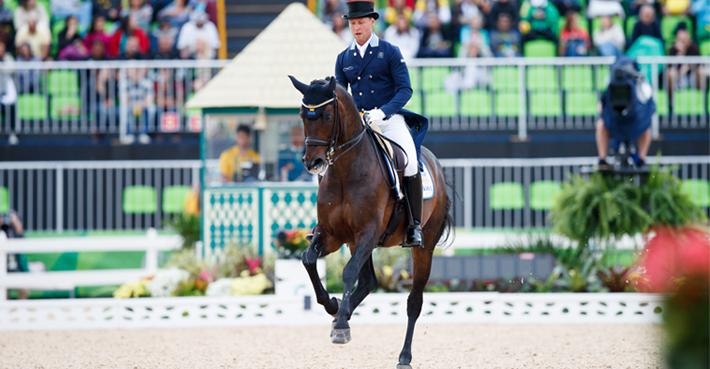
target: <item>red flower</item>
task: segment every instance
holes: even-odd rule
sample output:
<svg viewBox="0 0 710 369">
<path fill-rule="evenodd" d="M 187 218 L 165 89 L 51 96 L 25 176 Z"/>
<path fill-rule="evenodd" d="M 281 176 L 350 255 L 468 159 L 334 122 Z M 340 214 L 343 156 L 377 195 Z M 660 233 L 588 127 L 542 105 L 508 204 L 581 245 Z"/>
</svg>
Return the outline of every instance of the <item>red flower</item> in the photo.
<svg viewBox="0 0 710 369">
<path fill-rule="evenodd" d="M 710 278 L 710 234 L 699 229 L 689 228 L 678 230 L 667 227 L 655 229 L 655 236 L 648 242 L 638 264 L 645 270 L 645 279 L 643 289 L 649 292 L 670 292 L 677 286 L 677 282 L 685 277 L 701 275 Z"/>
</svg>

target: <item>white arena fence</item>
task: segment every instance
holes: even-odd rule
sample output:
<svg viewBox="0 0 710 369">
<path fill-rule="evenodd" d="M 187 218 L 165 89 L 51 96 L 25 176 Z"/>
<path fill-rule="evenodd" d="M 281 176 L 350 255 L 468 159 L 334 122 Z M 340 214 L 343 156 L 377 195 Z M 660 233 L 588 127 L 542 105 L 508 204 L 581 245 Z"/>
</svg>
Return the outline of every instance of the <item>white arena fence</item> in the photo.
<svg viewBox="0 0 710 369">
<path fill-rule="evenodd" d="M 116 299 L 23 300 L 0 301 L 0 330 L 55 329 L 115 329 L 157 327 L 255 326 L 282 325 L 329 325 L 332 319 L 314 302 L 301 297 L 254 296 L 250 297 L 217 298 L 203 297 L 169 298 Z M 662 321 L 662 296 L 654 294 L 624 293 L 426 293 L 420 321 L 424 324 L 658 324 Z M 405 324 L 407 294 L 378 293 L 368 296 L 353 314 L 352 324 Z"/>
<path fill-rule="evenodd" d="M 65 162 L 0 162 L 0 195 L 6 191 L 10 208 L 15 210 L 22 216 L 26 229 L 31 231 L 98 230 L 143 230 L 151 227 L 162 228 L 168 218 L 180 210 L 168 205 L 169 198 L 165 195 L 173 188 L 185 189 L 199 183 L 201 162 L 197 160 L 180 161 L 87 161 Z M 534 188 L 537 183 L 560 183 L 574 173 L 578 173 L 583 166 L 595 164 L 594 158 L 549 158 L 545 159 L 443 159 L 442 162 L 453 200 L 452 213 L 457 227 L 476 228 L 523 228 L 547 226 L 547 210 L 535 205 Z M 650 161 L 673 167 L 680 178 L 710 180 L 710 157 L 650 157 Z M 502 183 L 516 191 L 521 200 L 517 207 L 501 209 L 491 205 L 493 187 Z M 153 202 L 152 211 L 136 213 L 127 208 L 126 191 L 137 188 L 148 192 Z"/>
<path fill-rule="evenodd" d="M 185 102 L 228 62 L 224 60 L 209 61 L 43 62 L 0 64 L 0 73 L 10 73 L 19 92 L 13 113 L 4 110 L 0 122 L 0 134 L 91 134 L 100 133 L 121 135 L 162 132 L 199 132 L 201 128 L 200 112 L 185 109 Z M 407 107 L 431 117 L 431 131 L 482 130 L 508 131 L 524 139 L 531 130 L 591 129 L 596 118 L 598 94 L 606 87 L 612 58 L 587 57 L 583 58 L 539 58 L 415 59 L 409 63 L 414 95 Z M 657 136 L 662 129 L 684 129 L 707 128 L 709 122 L 707 77 L 710 72 L 710 59 L 703 57 L 640 57 L 639 61 L 654 89 L 659 108 L 653 122 L 653 132 Z M 689 77 L 670 86 L 668 77 L 674 65 L 687 64 L 693 72 Z"/>
</svg>

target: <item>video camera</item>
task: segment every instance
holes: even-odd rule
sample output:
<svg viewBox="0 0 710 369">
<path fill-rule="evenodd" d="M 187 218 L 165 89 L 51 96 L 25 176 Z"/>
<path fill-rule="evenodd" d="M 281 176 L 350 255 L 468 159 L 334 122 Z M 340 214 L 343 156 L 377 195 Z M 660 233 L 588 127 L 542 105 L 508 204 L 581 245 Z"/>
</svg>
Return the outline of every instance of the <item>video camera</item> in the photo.
<svg viewBox="0 0 710 369">
<path fill-rule="evenodd" d="M 619 141 L 635 141 L 651 124 L 651 120 L 656 108 L 652 95 L 652 89 L 640 71 L 639 65 L 632 58 L 621 57 L 611 66 L 610 79 L 608 86 L 602 97 L 602 117 L 612 139 Z"/>
</svg>

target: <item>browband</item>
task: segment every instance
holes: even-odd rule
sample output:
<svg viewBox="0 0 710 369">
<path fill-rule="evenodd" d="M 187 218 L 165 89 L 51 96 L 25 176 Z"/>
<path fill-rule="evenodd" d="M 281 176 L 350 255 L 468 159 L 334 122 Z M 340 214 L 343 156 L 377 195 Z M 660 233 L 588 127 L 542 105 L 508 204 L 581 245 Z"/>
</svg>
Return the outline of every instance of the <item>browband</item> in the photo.
<svg viewBox="0 0 710 369">
<path fill-rule="evenodd" d="M 303 107 L 312 111 L 316 109 L 324 106 L 330 103 L 335 100 L 335 97 L 332 98 L 327 100 L 323 102 L 316 105 L 311 105 L 303 103 L 302 104 Z"/>
</svg>

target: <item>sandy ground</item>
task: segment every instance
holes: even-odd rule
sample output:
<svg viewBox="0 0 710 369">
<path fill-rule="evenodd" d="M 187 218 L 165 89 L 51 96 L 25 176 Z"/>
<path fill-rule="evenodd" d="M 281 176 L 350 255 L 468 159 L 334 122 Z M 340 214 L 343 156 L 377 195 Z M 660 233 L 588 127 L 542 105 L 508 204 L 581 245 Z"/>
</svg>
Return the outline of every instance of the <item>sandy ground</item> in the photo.
<svg viewBox="0 0 710 369">
<path fill-rule="evenodd" d="M 404 326 L 360 326 L 352 324 L 353 340 L 346 345 L 332 345 L 329 340 L 329 326 L 265 327 L 106 330 L 102 331 L 58 331 L 2 332 L 0 336 L 0 368 L 126 368 L 130 369 L 167 368 L 394 368 L 402 342 Z M 661 329 L 657 326 L 635 325 L 432 325 L 421 324 L 415 334 L 412 365 L 414 369 L 456 368 L 660 368 Z"/>
</svg>

